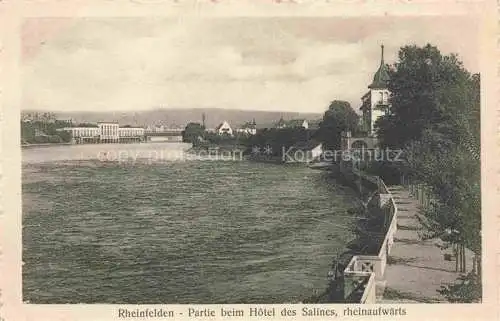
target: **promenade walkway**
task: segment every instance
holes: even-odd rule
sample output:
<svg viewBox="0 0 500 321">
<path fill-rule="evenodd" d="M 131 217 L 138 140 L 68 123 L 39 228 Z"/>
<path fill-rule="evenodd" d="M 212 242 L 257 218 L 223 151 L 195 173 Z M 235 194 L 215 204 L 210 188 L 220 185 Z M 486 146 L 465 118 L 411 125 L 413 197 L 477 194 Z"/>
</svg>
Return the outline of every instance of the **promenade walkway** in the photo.
<svg viewBox="0 0 500 321">
<path fill-rule="evenodd" d="M 397 223 L 398 227 L 391 252 L 385 272 L 385 291 L 378 303 L 405 303 L 446 302 L 445 298 L 437 292 L 441 285 L 454 282 L 460 274 L 455 271 L 455 261 L 444 261 L 444 253 L 451 253 L 451 250 L 442 250 L 435 245 L 441 241 L 437 239 L 423 241 L 419 234 L 422 228 L 417 218 L 419 207 L 418 200 L 410 195 L 407 189 L 402 186 L 392 186 L 388 188 L 393 195 L 397 209 Z M 467 271 L 472 270 L 472 255 L 471 251 L 466 251 L 467 263 Z"/>
</svg>

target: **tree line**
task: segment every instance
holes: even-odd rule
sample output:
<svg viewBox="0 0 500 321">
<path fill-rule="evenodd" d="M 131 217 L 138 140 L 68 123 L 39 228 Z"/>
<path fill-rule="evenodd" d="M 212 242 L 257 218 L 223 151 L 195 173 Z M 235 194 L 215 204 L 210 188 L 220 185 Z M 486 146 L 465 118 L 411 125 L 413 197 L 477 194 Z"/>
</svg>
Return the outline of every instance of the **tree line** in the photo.
<svg viewBox="0 0 500 321">
<path fill-rule="evenodd" d="M 21 144 L 30 144 L 53 143 L 65 143 L 70 142 L 71 138 L 71 133 L 64 131 L 57 131 L 65 127 L 70 127 L 70 123 L 66 121 L 56 120 L 49 122 L 45 120 L 39 120 L 21 121 L 20 125 L 21 129 Z"/>
<path fill-rule="evenodd" d="M 430 204 L 421 214 L 421 220 L 424 226 L 426 238 L 439 238 L 445 243 L 443 247 L 452 249 L 457 263 L 457 270 L 464 273 L 455 284 L 443 286 L 440 292 L 453 302 L 478 302 L 481 298 L 481 246 L 480 131 L 480 75 L 468 72 L 456 54 L 444 55 L 436 47 L 429 44 L 422 47 L 411 45 L 400 48 L 397 62 L 389 67 L 390 79 L 387 86 L 391 94 L 389 111 L 375 123 L 380 148 L 403 151 L 403 161 L 394 163 L 372 163 L 367 170 L 388 180 L 398 179 L 402 176 L 410 178 L 412 182 L 426 187 L 432 197 Z M 353 136 L 366 134 L 361 131 L 358 114 L 353 110 L 348 102 L 334 100 L 324 114 L 317 136 L 328 149 L 340 149 L 342 132 L 351 131 Z M 466 274 L 466 248 L 474 253 L 473 271 Z"/>
<path fill-rule="evenodd" d="M 461 272 L 466 272 L 465 247 L 474 252 L 474 271 L 459 279 L 457 284 L 443 288 L 442 292 L 452 301 L 474 302 L 481 298 L 481 198 L 480 181 L 481 177 L 480 164 L 480 75 L 471 73 L 465 69 L 457 55 L 444 55 L 434 46 L 429 44 L 423 47 L 411 45 L 400 48 L 398 62 L 390 67 L 390 79 L 388 86 L 391 93 L 391 103 L 389 113 L 379 119 L 375 125 L 382 148 L 400 149 L 404 151 L 404 162 L 397 164 L 387 164 L 390 168 L 399 170 L 401 174 L 428 188 L 433 200 L 430 205 L 422 214 L 427 238 L 439 237 L 445 243 L 445 247 L 453 248 Z"/>
<path fill-rule="evenodd" d="M 281 157 L 284 149 L 286 150 L 293 146 L 300 146 L 317 139 L 317 130 L 306 129 L 302 127 L 270 128 L 266 128 L 260 129 L 253 135 L 242 133 L 233 133 L 233 135 L 222 134 L 207 132 L 201 124 L 197 123 L 189 123 L 182 132 L 183 142 L 191 143 L 195 147 L 226 146 L 231 146 L 244 148 L 246 154 L 251 154 L 254 147 L 259 147 L 260 149 L 269 148 L 270 154 L 267 156 Z"/>
</svg>

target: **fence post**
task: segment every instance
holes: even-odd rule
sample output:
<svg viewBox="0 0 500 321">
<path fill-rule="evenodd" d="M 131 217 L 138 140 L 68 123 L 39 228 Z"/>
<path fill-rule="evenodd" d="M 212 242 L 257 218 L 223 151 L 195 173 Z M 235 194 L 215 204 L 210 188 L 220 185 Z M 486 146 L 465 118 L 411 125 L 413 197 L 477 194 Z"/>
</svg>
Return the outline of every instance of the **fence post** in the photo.
<svg viewBox="0 0 500 321">
<path fill-rule="evenodd" d="M 430 195 L 431 195 L 428 187 L 426 190 L 426 205 L 425 203 L 426 208 L 429 208 L 430 206 Z"/>
</svg>

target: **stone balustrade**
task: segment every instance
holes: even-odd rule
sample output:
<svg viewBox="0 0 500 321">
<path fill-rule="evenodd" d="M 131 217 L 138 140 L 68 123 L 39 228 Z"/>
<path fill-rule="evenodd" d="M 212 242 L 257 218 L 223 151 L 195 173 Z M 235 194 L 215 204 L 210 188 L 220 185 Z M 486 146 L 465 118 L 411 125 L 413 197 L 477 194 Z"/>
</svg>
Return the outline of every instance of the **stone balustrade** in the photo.
<svg viewBox="0 0 500 321">
<path fill-rule="evenodd" d="M 383 181 L 378 177 L 369 176 L 360 172 L 356 172 L 360 179 L 365 179 L 377 185 L 376 193 L 379 201 L 380 212 L 384 217 L 385 236 L 381 244 L 378 252 L 373 255 L 355 255 L 343 271 L 344 277 L 344 299 L 349 302 L 370 303 L 375 303 L 376 299 L 376 293 L 382 292 L 385 285 L 384 275 L 388 257 L 394 242 L 394 236 L 397 230 L 397 210 L 395 202 L 392 195 Z M 364 294 L 356 296 L 352 294 L 362 290 Z"/>
</svg>

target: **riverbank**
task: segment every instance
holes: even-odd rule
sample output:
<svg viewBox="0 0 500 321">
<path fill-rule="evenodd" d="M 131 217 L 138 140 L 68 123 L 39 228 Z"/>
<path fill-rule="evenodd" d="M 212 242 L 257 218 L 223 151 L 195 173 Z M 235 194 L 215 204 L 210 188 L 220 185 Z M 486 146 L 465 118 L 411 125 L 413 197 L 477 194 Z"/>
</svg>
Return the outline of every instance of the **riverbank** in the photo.
<svg viewBox="0 0 500 321">
<path fill-rule="evenodd" d="M 48 143 L 26 144 L 21 144 L 21 148 L 25 148 L 44 147 L 65 146 L 90 145 L 96 145 L 117 144 L 123 144 L 121 145 L 130 144 L 139 144 L 149 143 L 147 144 L 154 143 L 166 143 L 164 142 L 157 142 L 135 141 L 121 141 L 123 142 L 109 143 L 73 143 L 69 142 L 65 143 Z"/>
<path fill-rule="evenodd" d="M 355 256 L 363 255 L 377 255 L 383 242 L 386 228 L 384 224 L 385 220 L 379 211 L 379 207 L 380 197 L 378 196 L 379 188 L 376 182 L 363 175 L 347 170 L 341 170 L 339 164 L 332 164 L 326 168 L 339 184 L 349 188 L 357 195 L 359 206 L 353 207 L 347 211 L 349 215 L 355 219 L 351 232 L 354 236 L 346 245 L 344 249 L 336 255 L 332 257 L 332 263 L 328 275 L 328 282 L 327 287 L 324 292 L 307 298 L 303 303 L 339 303 L 352 302 L 345 297 L 343 272 Z"/>
<path fill-rule="evenodd" d="M 65 146 L 74 145 L 71 143 L 41 143 L 37 144 L 21 144 L 21 148 L 27 148 L 44 147 L 48 147 L 61 146 Z"/>
<path fill-rule="evenodd" d="M 338 175 L 343 183 L 356 189 L 361 199 L 368 195 L 368 200 L 364 202 L 365 206 L 364 217 L 357 222 L 355 233 L 357 237 L 349 243 L 345 252 L 335 258 L 330 272 L 328 289 L 320 295 L 311 298 L 306 303 L 446 303 L 455 301 L 449 297 L 449 286 L 454 285 L 460 277 L 470 272 L 475 273 L 479 268 L 474 265 L 475 259 L 472 252 L 466 249 L 464 255 L 466 263 L 464 271 L 459 272 L 457 259 L 451 248 L 446 249 L 444 242 L 438 238 L 428 239 L 421 237 L 425 229 L 420 212 L 428 206 L 428 200 L 416 186 L 391 185 L 387 186 L 380 178 L 350 169 L 344 169 Z M 372 183 L 372 193 L 362 192 Z M 363 181 L 368 185 L 363 188 Z"/>
</svg>

